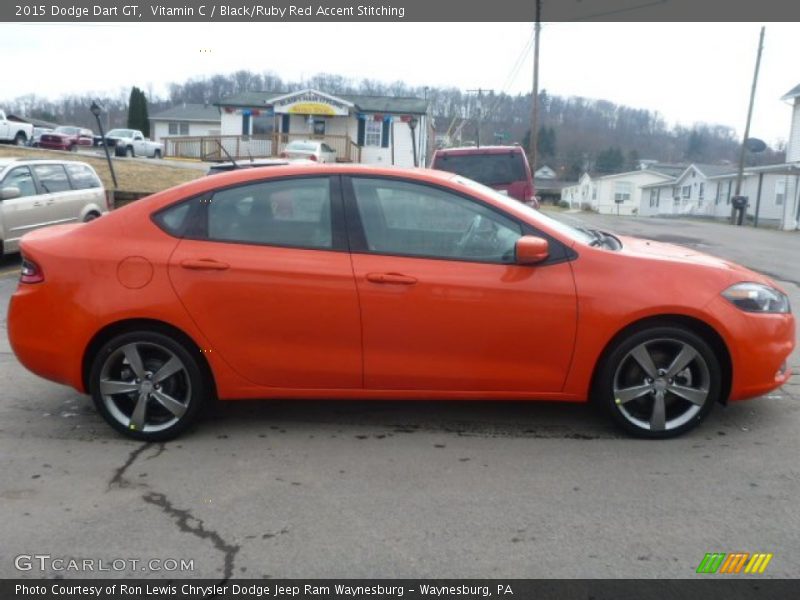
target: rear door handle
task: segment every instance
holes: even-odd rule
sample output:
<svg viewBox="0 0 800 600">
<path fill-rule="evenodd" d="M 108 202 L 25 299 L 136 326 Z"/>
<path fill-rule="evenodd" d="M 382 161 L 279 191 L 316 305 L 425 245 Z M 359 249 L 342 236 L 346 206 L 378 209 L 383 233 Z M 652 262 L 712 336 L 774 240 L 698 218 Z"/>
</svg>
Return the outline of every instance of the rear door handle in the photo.
<svg viewBox="0 0 800 600">
<path fill-rule="evenodd" d="M 369 273 L 365 276 L 367 280 L 374 283 L 385 284 L 391 284 L 412 285 L 417 283 L 417 279 L 413 277 L 397 273 Z"/>
<path fill-rule="evenodd" d="M 181 261 L 181 268 L 193 270 L 216 270 L 220 271 L 229 269 L 229 264 L 210 259 L 189 259 Z"/>
<path fill-rule="evenodd" d="M 35 207 L 39 207 L 42 206 L 42 202 L 38 201 L 37 201 L 33 203 L 34 208 Z"/>
</svg>

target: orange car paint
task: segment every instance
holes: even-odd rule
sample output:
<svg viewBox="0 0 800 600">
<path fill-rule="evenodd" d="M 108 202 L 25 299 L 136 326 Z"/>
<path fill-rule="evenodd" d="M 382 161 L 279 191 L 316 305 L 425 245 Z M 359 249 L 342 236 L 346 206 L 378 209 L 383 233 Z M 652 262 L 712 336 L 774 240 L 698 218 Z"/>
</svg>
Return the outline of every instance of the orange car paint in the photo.
<svg viewBox="0 0 800 600">
<path fill-rule="evenodd" d="M 235 171 L 198 180 L 145 198 L 82 226 L 55 226 L 29 234 L 21 241 L 22 254 L 43 268 L 44 283 L 20 284 L 9 305 L 8 331 L 13 350 L 27 369 L 85 392 L 84 362 L 93 338 L 106 327 L 135 318 L 165 323 L 189 336 L 210 365 L 219 398 L 532 399 L 584 401 L 588 396 L 595 367 L 615 335 L 637 321 L 669 315 L 702 321 L 716 331 L 730 354 L 732 369 L 730 400 L 759 395 L 784 383 L 791 372 L 777 373 L 794 347 L 794 318 L 787 314 L 745 315 L 720 296 L 721 290 L 738 281 L 773 282 L 741 267 L 682 248 L 625 238 L 622 251 L 614 252 L 573 241 L 515 204 L 461 185 L 452 175 L 430 171 L 335 165 L 301 166 Z M 312 168 L 315 175 L 335 174 L 401 177 L 466 193 L 528 224 L 577 251 L 574 260 L 546 266 L 503 265 L 175 239 L 156 226 L 149 217 L 164 206 L 214 188 L 279 176 L 307 175 Z M 197 262 L 217 261 L 223 268 L 205 268 Z"/>
</svg>

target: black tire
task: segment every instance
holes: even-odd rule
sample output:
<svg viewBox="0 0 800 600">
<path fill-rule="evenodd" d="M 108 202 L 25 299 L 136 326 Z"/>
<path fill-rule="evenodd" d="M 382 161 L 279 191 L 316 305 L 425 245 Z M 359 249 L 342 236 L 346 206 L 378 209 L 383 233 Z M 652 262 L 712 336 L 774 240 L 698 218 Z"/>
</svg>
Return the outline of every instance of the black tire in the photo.
<svg viewBox="0 0 800 600">
<path fill-rule="evenodd" d="M 175 338 L 155 331 L 135 331 L 116 336 L 103 345 L 93 359 L 89 380 L 89 388 L 97 410 L 114 429 L 127 436 L 138 440 L 158 442 L 175 438 L 194 422 L 204 405 L 208 403 L 212 387 L 202 367 L 196 350 L 191 349 Z M 166 364 L 168 369 L 161 370 Z"/>
<path fill-rule="evenodd" d="M 96 219 L 100 217 L 99 213 L 93 211 L 89 213 L 84 217 L 83 222 L 86 223 Z"/>
<path fill-rule="evenodd" d="M 134 157 L 135 155 L 134 150 L 132 146 L 127 146 L 125 149 L 125 156 L 128 157 Z"/>
<path fill-rule="evenodd" d="M 161 157 L 161 151 L 158 149 L 157 148 L 154 152 L 153 158 L 158 159 L 162 158 Z"/>
<path fill-rule="evenodd" d="M 27 139 L 26 135 L 22 132 L 18 132 L 15 137 L 14 141 L 15 145 L 20 146 L 24 146 L 26 143 Z"/>
<path fill-rule="evenodd" d="M 657 326 L 638 330 L 617 341 L 602 361 L 594 390 L 594 396 L 611 415 L 614 421 L 627 432 L 638 437 L 650 439 L 662 439 L 680 436 L 698 425 L 704 420 L 721 396 L 721 369 L 715 353 L 704 339 L 685 327 L 675 326 Z"/>
<path fill-rule="evenodd" d="M 78 151 L 78 148 L 76 144 L 74 144 L 69 147 L 69 151 L 75 153 L 79 152 Z"/>
</svg>

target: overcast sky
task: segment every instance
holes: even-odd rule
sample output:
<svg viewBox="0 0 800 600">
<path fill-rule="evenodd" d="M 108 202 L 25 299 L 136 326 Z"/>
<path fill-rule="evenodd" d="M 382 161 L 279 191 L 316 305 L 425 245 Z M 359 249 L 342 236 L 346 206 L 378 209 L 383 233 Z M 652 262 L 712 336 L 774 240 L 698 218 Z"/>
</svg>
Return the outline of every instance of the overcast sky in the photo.
<svg viewBox="0 0 800 600">
<path fill-rule="evenodd" d="M 524 23 L 394 23 L 383 23 L 129 24 L 0 24 L 0 52 L 6 67 L 0 92 L 0 101 L 29 93 L 54 98 L 66 93 L 102 92 L 127 93 L 132 84 L 165 96 L 169 82 L 239 70 L 271 71 L 291 81 L 323 72 L 387 81 L 401 80 L 411 85 L 452 86 L 464 89 L 487 88 L 514 94 L 532 89 L 532 53 L 529 49 L 533 25 Z M 632 107 L 658 110 L 671 124 L 718 123 L 743 131 L 761 23 L 546 23 L 542 30 L 540 87 L 558 95 L 605 99 Z M 791 108 L 779 98 L 800 82 L 800 69 L 796 67 L 800 49 L 800 24 L 794 23 L 768 24 L 751 135 L 764 138 L 770 145 L 788 136 Z"/>
</svg>

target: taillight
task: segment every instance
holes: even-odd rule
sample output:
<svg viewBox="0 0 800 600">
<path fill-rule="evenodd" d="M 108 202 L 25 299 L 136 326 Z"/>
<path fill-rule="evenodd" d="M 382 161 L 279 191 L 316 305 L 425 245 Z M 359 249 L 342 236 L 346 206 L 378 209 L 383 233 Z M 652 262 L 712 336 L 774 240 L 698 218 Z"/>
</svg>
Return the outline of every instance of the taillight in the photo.
<svg viewBox="0 0 800 600">
<path fill-rule="evenodd" d="M 28 284 L 36 284 L 44 281 L 43 272 L 37 264 L 27 259 L 23 259 L 20 272 L 20 282 Z"/>
<path fill-rule="evenodd" d="M 313 161 L 317 161 L 318 160 L 317 156 L 312 154 L 308 158 Z"/>
<path fill-rule="evenodd" d="M 281 152 L 279 156 L 281 157 L 279 158 L 288 158 L 288 156 L 286 152 Z"/>
</svg>

